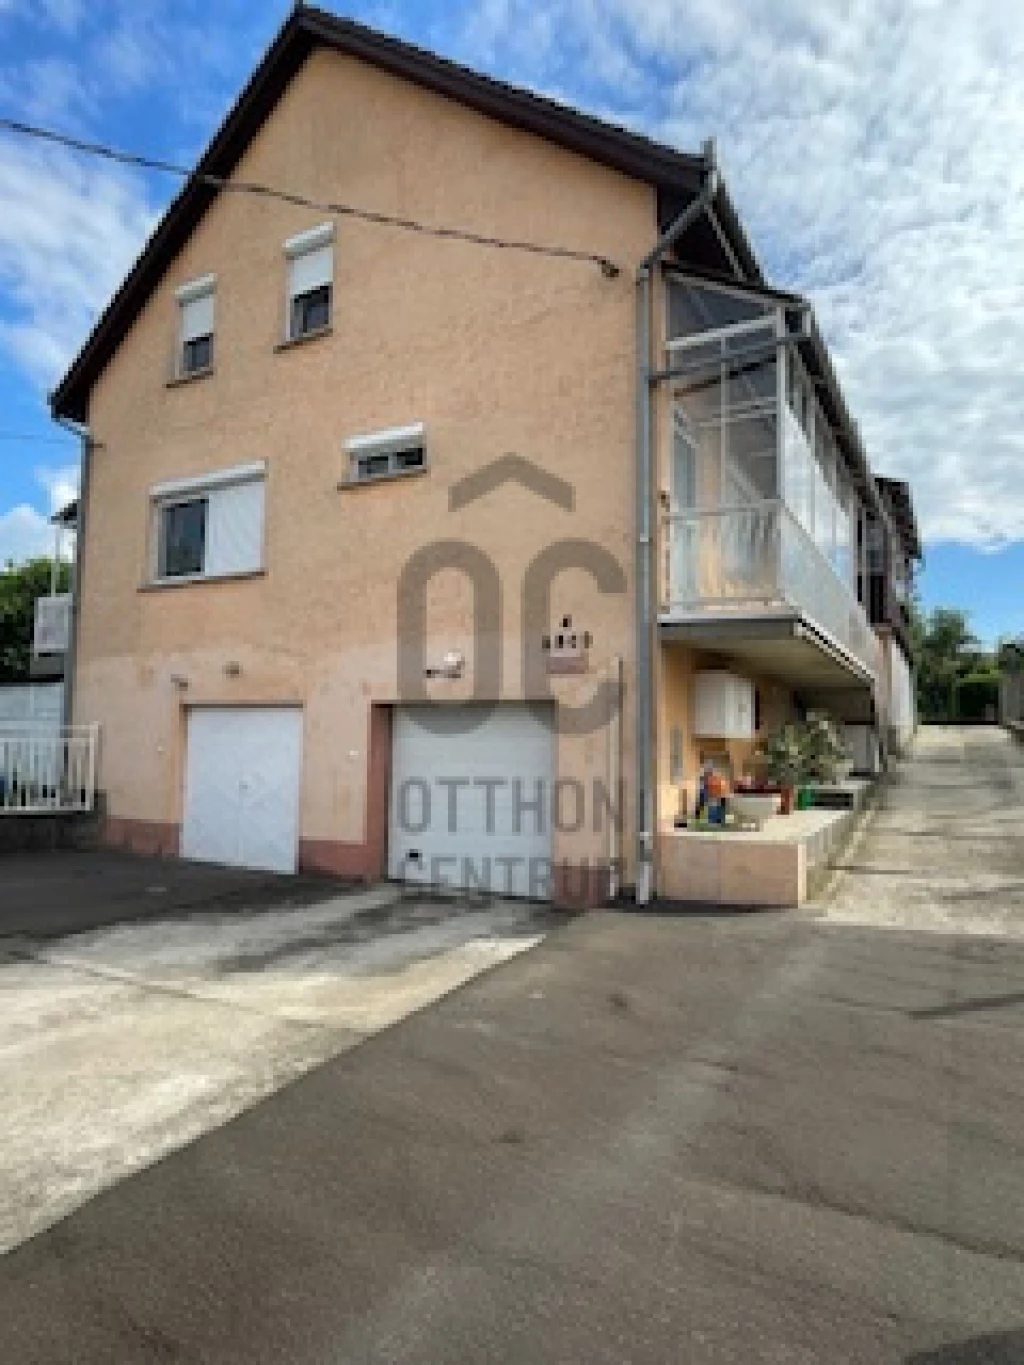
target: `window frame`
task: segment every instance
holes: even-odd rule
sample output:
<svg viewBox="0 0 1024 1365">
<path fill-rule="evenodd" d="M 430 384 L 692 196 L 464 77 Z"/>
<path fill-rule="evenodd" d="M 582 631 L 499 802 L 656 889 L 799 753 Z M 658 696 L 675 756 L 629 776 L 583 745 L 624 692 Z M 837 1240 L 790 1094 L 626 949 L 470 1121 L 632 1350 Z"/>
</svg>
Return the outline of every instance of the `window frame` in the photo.
<svg viewBox="0 0 1024 1365">
<path fill-rule="evenodd" d="M 347 467 L 338 487 L 343 488 L 361 487 L 426 474 L 430 469 L 430 457 L 425 426 L 420 422 L 408 426 L 383 430 L 365 435 L 349 438 L 344 444 Z M 364 473 L 360 470 L 371 462 L 386 462 L 376 473 Z M 415 464 L 402 464 L 414 451 L 421 456 Z"/>
<path fill-rule="evenodd" d="M 194 495 L 168 499 L 157 506 L 156 582 L 176 582 L 205 577 L 205 567 L 197 570 L 191 569 L 173 572 L 168 569 L 167 559 L 169 538 L 167 528 L 169 514 L 188 508 L 202 507 L 201 542 L 201 558 L 205 566 L 209 530 L 209 494 L 200 492 Z"/>
<path fill-rule="evenodd" d="M 152 587 L 170 587 L 191 583 L 213 582 L 262 575 L 266 570 L 266 499 L 267 465 L 261 461 L 196 477 L 170 481 L 152 487 L 149 491 L 150 544 L 146 585 Z M 263 504 L 260 529 L 259 562 L 255 567 L 216 572 L 208 572 L 211 519 L 211 504 L 217 493 L 251 484 L 261 484 L 263 492 Z M 197 572 L 166 573 L 166 514 L 171 509 L 202 502 L 205 506 L 203 526 L 203 568 Z"/>
<path fill-rule="evenodd" d="M 174 290 L 178 310 L 177 325 L 177 339 L 173 375 L 176 380 L 187 380 L 204 376 L 213 372 L 216 352 L 217 277 L 211 273 L 190 281 Z M 211 299 L 211 326 L 209 331 L 187 338 L 185 332 L 188 305 L 198 302 L 207 298 Z M 203 365 L 190 366 L 185 363 L 189 347 L 203 341 L 209 342 L 208 362 Z"/>
<path fill-rule="evenodd" d="M 284 340 L 285 345 L 296 344 L 331 331 L 334 318 L 334 286 L 336 269 L 335 246 L 336 238 L 335 223 L 331 221 L 300 233 L 286 240 L 284 246 L 286 262 Z M 296 261 L 328 248 L 331 252 L 331 268 L 329 281 L 301 291 L 293 291 L 293 269 Z M 300 305 L 325 289 L 327 296 L 326 321 L 320 325 L 299 331 L 295 327 Z"/>
</svg>

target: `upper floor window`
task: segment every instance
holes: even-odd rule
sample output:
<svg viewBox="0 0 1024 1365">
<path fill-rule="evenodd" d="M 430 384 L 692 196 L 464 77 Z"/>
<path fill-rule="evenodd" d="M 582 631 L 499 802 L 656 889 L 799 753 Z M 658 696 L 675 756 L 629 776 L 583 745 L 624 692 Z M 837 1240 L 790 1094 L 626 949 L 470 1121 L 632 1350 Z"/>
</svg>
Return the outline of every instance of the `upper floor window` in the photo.
<svg viewBox="0 0 1024 1365">
<path fill-rule="evenodd" d="M 421 422 L 410 426 L 379 431 L 368 435 L 350 438 L 345 444 L 350 468 L 342 484 L 363 483 L 423 472 L 427 467 L 427 456 L 425 428 Z"/>
<path fill-rule="evenodd" d="M 151 490 L 153 514 L 153 577 L 157 582 L 224 577 L 256 572 L 263 568 L 265 466 L 261 463 L 224 470 L 210 475 L 162 484 Z"/>
<path fill-rule="evenodd" d="M 216 282 L 215 276 L 208 275 L 180 287 L 176 292 L 180 316 L 180 332 L 177 373 L 181 377 L 187 377 L 210 371 L 213 365 Z"/>
<path fill-rule="evenodd" d="M 328 223 L 291 238 L 284 244 L 288 264 L 288 298 L 287 339 L 294 340 L 324 331 L 331 326 L 334 260 L 334 223 Z"/>
</svg>

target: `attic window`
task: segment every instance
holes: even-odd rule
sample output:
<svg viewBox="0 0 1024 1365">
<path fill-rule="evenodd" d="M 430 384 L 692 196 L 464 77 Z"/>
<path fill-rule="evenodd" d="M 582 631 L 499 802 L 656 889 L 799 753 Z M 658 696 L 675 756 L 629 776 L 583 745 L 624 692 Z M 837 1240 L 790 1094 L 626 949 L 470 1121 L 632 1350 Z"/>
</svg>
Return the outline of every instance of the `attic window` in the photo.
<svg viewBox="0 0 1024 1365">
<path fill-rule="evenodd" d="M 331 326 L 334 262 L 334 224 L 328 223 L 289 239 L 285 244 L 285 252 L 289 262 L 288 285 L 288 314 L 286 324 L 287 339 L 293 341 L 325 331 Z"/>
<path fill-rule="evenodd" d="M 182 379 L 209 372 L 213 366 L 216 278 L 211 274 L 182 286 L 176 292 L 180 316 L 180 335 L 176 373 Z"/>
<path fill-rule="evenodd" d="M 344 444 L 349 464 L 342 486 L 380 481 L 426 472 L 428 465 L 425 430 L 422 422 L 406 427 L 390 429 L 351 438 Z"/>
</svg>

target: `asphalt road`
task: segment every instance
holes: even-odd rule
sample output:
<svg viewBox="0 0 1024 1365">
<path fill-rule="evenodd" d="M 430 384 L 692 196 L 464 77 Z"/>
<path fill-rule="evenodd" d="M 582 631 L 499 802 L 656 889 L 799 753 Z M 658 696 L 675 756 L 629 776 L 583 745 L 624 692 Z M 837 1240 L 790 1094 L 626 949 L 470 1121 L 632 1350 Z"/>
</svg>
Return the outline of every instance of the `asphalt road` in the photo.
<svg viewBox="0 0 1024 1365">
<path fill-rule="evenodd" d="M 925 726 L 920 730 L 908 760 L 898 764 L 883 794 L 883 805 L 863 836 L 847 851 L 823 912 L 834 922 L 962 933 L 996 934 L 1024 938 L 1024 744 L 996 727 Z"/>
<path fill-rule="evenodd" d="M 0 1361 L 35 1363 L 155 1361 L 307 1365 L 335 1363 L 542 1362 L 754 1362 L 949 1365 L 1024 1362 L 1024 944 L 838 928 L 794 916 L 664 917 L 601 913 L 581 918 L 530 952 L 310 1074 L 201 1140 L 118 1186 L 0 1261 Z"/>
<path fill-rule="evenodd" d="M 97 851 L 63 855 L 48 861 L 17 854 L 0 862 L 0 929 L 15 925 L 21 932 L 0 937 L 0 1250 L 7 1251 L 71 1212 L 97 1193 L 222 1123 L 304 1073 L 539 941 L 559 917 L 539 906 L 498 901 L 473 908 L 384 886 L 344 890 L 329 882 L 307 883 L 179 863 L 155 863 Z M 55 936 L 57 924 L 74 924 L 76 933 Z M 113 904 L 123 922 L 106 925 Z"/>
<path fill-rule="evenodd" d="M 66 850 L 0 854 L 0 939 L 19 935 L 37 939 L 84 933 L 104 927 L 198 913 L 273 910 L 314 905 L 337 895 L 341 884 L 328 878 L 309 876 L 290 877 L 179 860 L 145 858 L 113 850 Z"/>
</svg>

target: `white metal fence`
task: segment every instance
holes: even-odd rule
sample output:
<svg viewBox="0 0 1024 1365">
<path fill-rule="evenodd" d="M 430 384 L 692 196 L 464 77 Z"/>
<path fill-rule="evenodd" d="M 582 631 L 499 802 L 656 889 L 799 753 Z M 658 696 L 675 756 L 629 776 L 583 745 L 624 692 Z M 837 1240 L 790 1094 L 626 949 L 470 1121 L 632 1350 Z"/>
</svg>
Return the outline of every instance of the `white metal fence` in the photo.
<svg viewBox="0 0 1024 1365">
<path fill-rule="evenodd" d="M 92 811 L 95 799 L 98 727 L 76 727 L 55 733 L 28 726 L 6 724 L 0 731 L 0 817 L 7 815 Z"/>
<path fill-rule="evenodd" d="M 880 664 L 878 641 L 855 594 L 782 501 L 770 500 L 737 506 L 709 508 L 672 515 L 667 518 L 667 605 L 670 612 L 690 613 L 717 609 L 758 611 L 770 606 L 788 606 L 802 612 L 877 677 Z"/>
<path fill-rule="evenodd" d="M 0 684 L 0 734 L 7 734 L 12 727 L 22 730 L 31 727 L 40 733 L 55 736 L 61 732 L 64 689 L 62 681 L 49 682 L 32 682 L 16 684 Z"/>
</svg>

